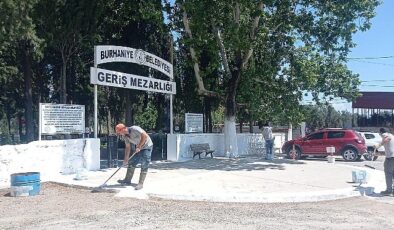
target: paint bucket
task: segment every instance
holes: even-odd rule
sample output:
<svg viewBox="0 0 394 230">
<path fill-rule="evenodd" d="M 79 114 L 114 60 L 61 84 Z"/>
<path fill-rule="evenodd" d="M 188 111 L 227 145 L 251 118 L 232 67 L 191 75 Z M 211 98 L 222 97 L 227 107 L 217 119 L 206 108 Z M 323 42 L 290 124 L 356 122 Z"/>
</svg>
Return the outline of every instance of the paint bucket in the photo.
<svg viewBox="0 0 394 230">
<path fill-rule="evenodd" d="M 41 186 L 40 181 L 40 173 L 38 172 L 27 172 L 23 173 L 19 173 L 11 174 L 11 190 L 10 195 L 15 197 L 20 196 L 31 196 L 38 195 L 40 191 Z"/>
<path fill-rule="evenodd" d="M 362 170 L 358 170 L 356 171 L 352 171 L 352 181 L 355 183 L 367 183 L 369 178 L 367 177 L 369 176 L 367 172 L 368 171 Z"/>
<path fill-rule="evenodd" d="M 328 163 L 335 163 L 335 157 L 333 156 L 327 156 Z"/>
</svg>

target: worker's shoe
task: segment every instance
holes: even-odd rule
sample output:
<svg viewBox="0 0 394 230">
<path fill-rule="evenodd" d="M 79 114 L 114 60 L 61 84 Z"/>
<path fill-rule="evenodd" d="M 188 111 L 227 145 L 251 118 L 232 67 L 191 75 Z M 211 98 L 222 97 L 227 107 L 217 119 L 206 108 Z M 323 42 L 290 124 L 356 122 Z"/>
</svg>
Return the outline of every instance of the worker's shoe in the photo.
<svg viewBox="0 0 394 230">
<path fill-rule="evenodd" d="M 143 184 L 147 175 L 147 172 L 143 171 L 141 171 L 138 185 L 135 187 L 135 190 L 139 190 L 143 188 Z"/>
<path fill-rule="evenodd" d="M 384 196 L 392 196 L 393 195 L 393 191 L 385 190 L 386 191 L 382 191 L 380 194 Z"/>
<path fill-rule="evenodd" d="M 128 167 L 127 170 L 125 178 L 122 180 L 118 180 L 118 184 L 119 183 L 123 185 L 131 185 L 131 180 L 133 176 L 135 169 L 134 167 Z"/>
</svg>

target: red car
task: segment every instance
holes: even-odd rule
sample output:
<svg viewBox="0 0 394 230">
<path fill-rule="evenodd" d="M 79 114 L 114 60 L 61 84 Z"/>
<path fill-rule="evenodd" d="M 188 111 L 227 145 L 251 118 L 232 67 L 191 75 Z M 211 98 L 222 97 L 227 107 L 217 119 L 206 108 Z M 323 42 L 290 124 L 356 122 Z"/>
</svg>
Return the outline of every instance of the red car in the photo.
<svg viewBox="0 0 394 230">
<path fill-rule="evenodd" d="M 367 152 L 367 148 L 365 143 L 365 139 L 358 133 L 353 130 L 345 129 L 322 129 L 306 136 L 306 137 L 288 141 L 282 146 L 282 151 L 290 158 L 294 158 L 298 159 L 302 157 L 309 156 L 327 156 L 331 154 L 326 151 L 328 151 L 327 147 L 335 147 L 335 151 L 332 155 L 341 155 L 345 161 L 355 161 L 360 159 L 362 155 Z M 293 152 L 293 144 L 295 150 Z"/>
</svg>

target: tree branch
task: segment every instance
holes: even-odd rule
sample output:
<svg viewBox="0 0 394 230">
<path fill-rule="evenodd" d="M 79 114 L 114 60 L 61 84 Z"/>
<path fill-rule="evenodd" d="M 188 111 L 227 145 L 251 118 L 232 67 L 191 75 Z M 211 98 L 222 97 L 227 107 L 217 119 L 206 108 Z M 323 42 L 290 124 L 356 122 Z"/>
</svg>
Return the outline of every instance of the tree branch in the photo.
<svg viewBox="0 0 394 230">
<path fill-rule="evenodd" d="M 204 83 L 202 78 L 200 74 L 200 71 L 198 63 L 198 59 L 195 51 L 193 47 L 190 45 L 190 51 L 193 62 L 193 67 L 197 84 L 198 88 L 197 90 L 199 95 L 211 97 L 216 97 L 219 95 L 215 92 L 206 90 L 204 86 Z M 183 11 L 183 23 L 187 34 L 192 41 L 193 38 L 192 33 L 190 28 L 189 21 L 186 10 L 183 6 L 182 4 L 178 4 Z"/>
<path fill-rule="evenodd" d="M 240 17 L 240 7 L 238 1 L 235 6 L 235 13 L 234 18 L 235 22 L 237 25 L 237 27 L 239 27 Z"/>
<path fill-rule="evenodd" d="M 259 24 L 260 17 L 261 17 L 259 13 L 254 19 L 252 22 L 250 33 L 251 43 L 255 38 L 256 30 Z M 248 50 L 242 60 L 242 64 L 241 69 L 242 69 L 247 65 L 249 60 L 253 53 L 253 47 L 252 44 L 249 50 Z M 257 8 L 262 14 L 263 10 L 263 6 L 264 6 L 263 2 L 260 2 L 257 7 Z"/>
<path fill-rule="evenodd" d="M 221 36 L 221 34 L 219 29 L 217 26 L 213 25 L 214 30 L 214 34 L 216 38 L 220 49 L 220 53 L 222 58 L 223 65 L 225 70 L 226 76 L 229 77 L 231 76 L 231 72 L 229 66 L 228 60 L 224 45 L 224 42 Z"/>
</svg>

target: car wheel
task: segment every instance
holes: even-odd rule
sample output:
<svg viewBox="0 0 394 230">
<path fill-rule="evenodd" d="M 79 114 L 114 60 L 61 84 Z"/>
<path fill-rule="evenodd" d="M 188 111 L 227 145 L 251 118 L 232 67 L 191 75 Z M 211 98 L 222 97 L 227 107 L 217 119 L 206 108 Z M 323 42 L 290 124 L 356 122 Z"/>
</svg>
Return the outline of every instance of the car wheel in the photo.
<svg viewBox="0 0 394 230">
<path fill-rule="evenodd" d="M 353 149 L 355 148 L 349 147 L 347 148 L 345 148 L 342 153 L 342 156 L 345 161 L 357 161 L 359 158 L 357 150 Z"/>
<path fill-rule="evenodd" d="M 297 146 L 295 149 L 295 153 L 293 153 L 293 148 L 291 147 L 287 149 L 286 152 L 287 158 L 292 159 L 293 159 L 293 157 L 297 160 L 301 158 L 301 151 Z M 295 154 L 295 157 L 292 155 Z"/>
<path fill-rule="evenodd" d="M 379 156 L 373 156 L 374 152 L 374 149 L 370 147 L 368 147 L 367 152 L 367 153 L 363 155 L 365 160 L 372 161 L 376 161 L 378 157 Z"/>
</svg>

